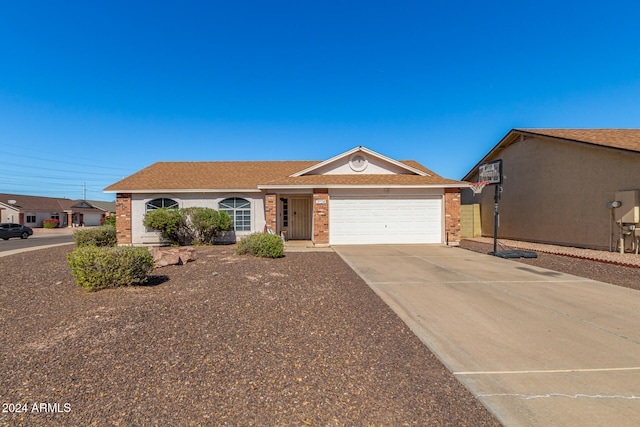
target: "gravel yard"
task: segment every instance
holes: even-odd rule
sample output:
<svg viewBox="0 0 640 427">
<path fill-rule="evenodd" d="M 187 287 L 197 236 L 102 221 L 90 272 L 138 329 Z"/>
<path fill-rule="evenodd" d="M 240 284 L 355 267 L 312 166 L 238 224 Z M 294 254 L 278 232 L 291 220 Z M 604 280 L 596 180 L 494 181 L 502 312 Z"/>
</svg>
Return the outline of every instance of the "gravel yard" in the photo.
<svg viewBox="0 0 640 427">
<path fill-rule="evenodd" d="M 592 250 L 531 243 L 500 240 L 499 242 L 505 243 L 510 247 L 536 251 L 539 258 L 529 259 L 516 259 L 515 261 L 594 280 L 634 289 L 640 290 L 640 255 L 630 254 L 623 254 Z M 483 253 L 493 252 L 493 239 L 484 238 L 476 239 L 463 239 L 460 244 L 461 248 Z"/>
<path fill-rule="evenodd" d="M 0 354 L 0 402 L 6 412 L 0 412 L 0 425 L 122 426 L 243 425 L 401 426 L 406 425 L 495 426 L 499 423 L 445 368 L 368 286 L 334 253 L 288 253 L 284 259 L 270 260 L 236 256 L 233 247 L 219 246 L 197 248 L 198 260 L 186 265 L 157 269 L 149 285 L 88 293 L 75 286 L 65 259 L 72 245 L 0 257 L 0 323 L 3 338 Z"/>
</svg>

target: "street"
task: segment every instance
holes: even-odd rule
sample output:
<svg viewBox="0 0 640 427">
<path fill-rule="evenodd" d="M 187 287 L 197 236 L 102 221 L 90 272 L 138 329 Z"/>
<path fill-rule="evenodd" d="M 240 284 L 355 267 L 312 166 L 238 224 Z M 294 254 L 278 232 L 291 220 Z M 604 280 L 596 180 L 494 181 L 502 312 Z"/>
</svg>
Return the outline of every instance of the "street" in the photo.
<svg viewBox="0 0 640 427">
<path fill-rule="evenodd" d="M 39 247 L 44 247 L 54 245 L 69 244 L 74 242 L 71 234 L 43 234 L 35 233 L 27 239 L 13 238 L 6 240 L 0 239 L 0 256 L 4 256 L 23 251 L 36 249 Z"/>
</svg>

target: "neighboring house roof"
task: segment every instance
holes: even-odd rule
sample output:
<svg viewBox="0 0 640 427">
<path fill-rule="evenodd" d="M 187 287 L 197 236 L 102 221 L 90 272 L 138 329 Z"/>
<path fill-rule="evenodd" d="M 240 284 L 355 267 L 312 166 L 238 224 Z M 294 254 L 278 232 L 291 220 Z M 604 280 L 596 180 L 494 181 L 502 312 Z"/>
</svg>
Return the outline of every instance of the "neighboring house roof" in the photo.
<svg viewBox="0 0 640 427">
<path fill-rule="evenodd" d="M 462 180 L 469 180 L 473 178 L 477 171 L 479 165 L 496 157 L 500 151 L 517 141 L 522 137 L 531 136 L 536 136 L 552 138 L 562 141 L 571 142 L 630 152 L 640 153 L 640 129 L 541 129 L 520 128 L 513 129 L 476 164 L 465 176 Z"/>
<path fill-rule="evenodd" d="M 270 188 L 284 188 L 292 186 L 302 187 L 385 186 L 418 186 L 422 187 L 437 186 L 461 187 L 467 185 L 461 182 L 444 178 L 434 173 L 415 161 L 396 161 L 377 154 L 373 151 L 364 149 L 368 154 L 373 155 L 406 169 L 407 174 L 359 174 L 305 175 L 327 164 L 330 161 L 239 161 L 235 162 L 225 161 L 203 162 L 158 162 L 106 188 L 105 192 L 169 192 L 173 191 L 194 192 L 223 190 L 228 191 L 257 191 Z M 344 157 L 363 147 L 358 147 L 330 160 Z"/>
<path fill-rule="evenodd" d="M 94 209 L 94 202 L 90 202 L 79 200 L 74 200 L 63 198 L 59 198 L 0 193 L 0 203 L 21 212 L 57 212 L 72 211 Z M 115 212 L 115 202 L 102 202 L 105 203 L 112 203 L 114 206 L 110 212 Z M 8 203 L 10 201 L 14 202 L 16 203 Z"/>
<path fill-rule="evenodd" d="M 73 201 L 69 199 L 34 196 L 11 194 L 0 194 L 0 202 L 13 208 L 19 211 L 26 212 L 46 211 L 51 212 L 63 212 L 63 211 L 71 208 Z M 11 201 L 15 201 L 15 203 L 8 203 Z"/>
<path fill-rule="evenodd" d="M 553 137 L 572 141 L 585 143 L 630 151 L 640 152 L 640 129 L 514 129 L 515 132 L 526 134 L 532 134 Z"/>
<path fill-rule="evenodd" d="M 104 212 L 112 213 L 116 213 L 116 204 L 115 202 L 111 202 L 99 201 L 87 200 L 89 201 L 85 201 L 93 207 Z"/>
</svg>

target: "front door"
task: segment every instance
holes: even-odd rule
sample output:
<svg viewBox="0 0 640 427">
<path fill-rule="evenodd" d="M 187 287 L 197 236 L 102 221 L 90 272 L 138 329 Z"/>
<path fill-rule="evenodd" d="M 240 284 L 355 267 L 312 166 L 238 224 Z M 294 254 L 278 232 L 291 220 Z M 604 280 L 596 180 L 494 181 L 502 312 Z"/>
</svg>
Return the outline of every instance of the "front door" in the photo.
<svg viewBox="0 0 640 427">
<path fill-rule="evenodd" d="M 308 198 L 289 198 L 289 204 L 288 208 L 289 218 L 289 239 L 296 240 L 311 240 L 311 200 Z"/>
</svg>

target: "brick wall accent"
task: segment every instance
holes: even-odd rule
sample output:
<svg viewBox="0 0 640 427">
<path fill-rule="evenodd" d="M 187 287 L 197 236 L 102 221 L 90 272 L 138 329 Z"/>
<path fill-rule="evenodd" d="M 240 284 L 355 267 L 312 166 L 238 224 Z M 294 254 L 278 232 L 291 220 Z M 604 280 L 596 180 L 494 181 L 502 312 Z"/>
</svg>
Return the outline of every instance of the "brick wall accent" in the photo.
<svg viewBox="0 0 640 427">
<path fill-rule="evenodd" d="M 277 194 L 267 194 L 265 197 L 265 211 L 266 227 L 272 229 L 277 235 L 279 232 L 277 228 Z"/>
<path fill-rule="evenodd" d="M 118 193 L 116 197 L 116 227 L 117 241 L 119 245 L 128 245 L 132 244 L 132 230 L 131 226 L 132 222 L 132 197 L 130 193 Z"/>
<path fill-rule="evenodd" d="M 454 188 L 449 189 L 445 189 L 445 239 L 448 239 L 448 243 L 456 242 L 460 242 L 460 189 Z"/>
<path fill-rule="evenodd" d="M 329 245 L 329 197 L 327 189 L 314 189 L 313 200 L 313 243 L 320 245 Z"/>
</svg>

